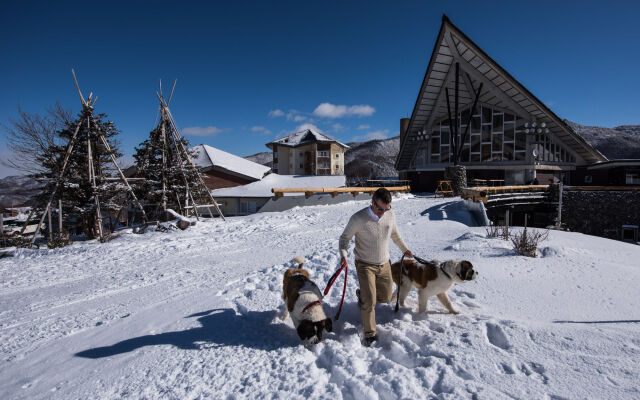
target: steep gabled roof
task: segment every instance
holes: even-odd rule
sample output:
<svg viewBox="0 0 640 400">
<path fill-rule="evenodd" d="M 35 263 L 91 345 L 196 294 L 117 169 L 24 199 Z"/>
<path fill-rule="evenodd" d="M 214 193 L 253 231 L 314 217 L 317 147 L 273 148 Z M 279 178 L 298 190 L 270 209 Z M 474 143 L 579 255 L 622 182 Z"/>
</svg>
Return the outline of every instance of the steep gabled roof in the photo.
<svg viewBox="0 0 640 400">
<path fill-rule="evenodd" d="M 199 167 L 205 169 L 216 169 L 223 170 L 232 174 L 247 177 L 256 180 L 262 179 L 266 173 L 270 171 L 269 167 L 256 163 L 204 144 L 200 144 L 192 148 L 196 153 L 193 161 Z"/>
<path fill-rule="evenodd" d="M 335 143 L 345 149 L 350 147 L 338 141 L 327 135 L 323 134 L 311 129 L 304 129 L 306 130 L 299 131 L 280 139 L 266 144 L 267 148 L 273 149 L 273 145 L 280 145 L 290 147 L 297 147 L 315 142 L 330 143 Z"/>
<path fill-rule="evenodd" d="M 419 138 L 418 133 L 440 119 L 448 115 L 445 88 L 449 87 L 450 105 L 454 104 L 455 65 L 457 61 L 460 67 L 459 110 L 471 107 L 475 96 L 475 92 L 482 82 L 483 87 L 479 103 L 510 110 L 526 120 L 544 122 L 552 134 L 573 151 L 585 163 L 605 161 L 606 157 L 596 150 L 514 78 L 443 15 L 442 23 L 422 85 L 418 95 L 403 144 L 396 159 L 396 169 L 403 170 L 408 168 L 415 152 Z"/>
</svg>

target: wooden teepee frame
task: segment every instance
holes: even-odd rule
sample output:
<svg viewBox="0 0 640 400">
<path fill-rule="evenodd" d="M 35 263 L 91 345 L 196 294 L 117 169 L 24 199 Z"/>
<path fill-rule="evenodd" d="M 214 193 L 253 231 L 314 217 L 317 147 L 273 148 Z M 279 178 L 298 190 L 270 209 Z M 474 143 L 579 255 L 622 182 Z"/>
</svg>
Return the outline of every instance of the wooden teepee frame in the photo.
<svg viewBox="0 0 640 400">
<path fill-rule="evenodd" d="M 142 214 L 143 224 L 147 225 L 147 218 L 144 209 L 138 200 L 117 162 L 112 150 L 101 129 L 97 123 L 93 115 L 93 107 L 98 97 L 92 97 L 92 92 L 87 99 L 84 98 L 80 89 L 74 70 L 72 68 L 72 73 L 78 94 L 82 103 L 84 117 L 78 122 L 73 135 L 68 144 L 60 173 L 53 191 L 41 217 L 35 231 L 29 247 L 32 247 L 38 234 L 45 217 L 50 209 L 52 203 L 62 184 L 68 161 L 77 142 L 76 138 L 82 124 L 86 124 L 90 134 L 97 135 L 109 154 L 112 162 L 116 168 L 122 181 Z M 96 173 L 94 168 L 94 164 L 91 144 L 91 140 L 87 140 L 88 170 L 88 178 L 94 192 L 95 207 L 98 230 L 101 241 L 104 241 L 104 236 L 102 228 L 102 217 L 100 209 L 99 199 L 96 190 Z M 24 230 L 30 218 L 28 218 L 23 229 Z M 99 178 L 103 178 L 100 174 Z"/>
<path fill-rule="evenodd" d="M 183 141 L 169 107 L 169 103 L 171 100 L 177 80 L 174 81 L 168 100 L 165 100 L 162 93 L 162 85 L 161 80 L 159 86 L 160 90 L 156 93 L 160 103 L 160 112 L 161 118 L 159 124 L 163 149 L 162 154 L 162 161 L 163 165 L 162 176 L 162 203 L 163 211 L 167 211 L 166 184 L 166 170 L 168 167 L 165 153 L 168 146 L 172 146 L 175 150 L 178 157 L 178 167 L 182 174 L 185 185 L 185 214 L 188 214 L 188 209 L 192 208 L 197 219 L 200 219 L 197 211 L 198 205 L 193 197 L 185 168 L 191 169 L 191 170 L 197 178 L 196 184 L 207 193 L 211 200 L 211 204 L 203 205 L 199 207 L 206 207 L 209 211 L 209 215 L 214 216 L 209 208 L 212 204 L 220 216 L 224 221 L 225 218 L 217 203 L 211 194 L 209 189 L 203 181 L 198 169 L 184 145 Z M 192 207 L 188 206 L 191 201 Z"/>
</svg>

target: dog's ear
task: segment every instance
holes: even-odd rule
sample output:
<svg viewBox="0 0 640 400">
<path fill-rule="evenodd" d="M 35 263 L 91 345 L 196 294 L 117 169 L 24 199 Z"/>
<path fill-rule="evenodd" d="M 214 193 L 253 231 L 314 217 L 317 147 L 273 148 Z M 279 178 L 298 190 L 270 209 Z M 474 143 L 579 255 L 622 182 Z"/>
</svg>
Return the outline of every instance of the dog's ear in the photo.
<svg viewBox="0 0 640 400">
<path fill-rule="evenodd" d="M 297 332 L 299 336 L 302 340 L 306 340 L 316 335 L 314 324 L 309 320 L 306 319 L 301 321 L 297 328 Z"/>
<path fill-rule="evenodd" d="M 472 280 L 474 275 L 473 265 L 468 261 L 465 260 L 461 262 L 461 276 L 462 276 L 464 280 Z"/>
<path fill-rule="evenodd" d="M 331 332 L 333 331 L 332 326 L 332 322 L 331 318 L 326 318 L 324 321 L 324 327 L 327 332 Z"/>
</svg>

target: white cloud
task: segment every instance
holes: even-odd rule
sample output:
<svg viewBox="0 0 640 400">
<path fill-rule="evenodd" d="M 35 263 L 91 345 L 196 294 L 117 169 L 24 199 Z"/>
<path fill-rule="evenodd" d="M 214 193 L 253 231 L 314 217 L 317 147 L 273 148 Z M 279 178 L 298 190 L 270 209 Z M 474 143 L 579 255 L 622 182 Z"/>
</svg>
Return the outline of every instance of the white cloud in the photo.
<svg viewBox="0 0 640 400">
<path fill-rule="evenodd" d="M 342 125 L 338 123 L 337 123 L 333 125 L 332 126 L 332 130 L 335 132 L 339 132 L 345 130 L 346 128 Z"/>
<path fill-rule="evenodd" d="M 272 118 L 284 116 L 285 115 L 284 111 L 283 111 L 279 109 L 277 109 L 269 111 L 268 116 Z"/>
<path fill-rule="evenodd" d="M 380 140 L 385 139 L 388 137 L 389 131 L 390 130 L 387 129 L 383 130 L 373 131 L 361 136 L 357 136 L 353 138 L 353 141 L 361 141 Z"/>
<path fill-rule="evenodd" d="M 309 129 L 322 133 L 323 131 L 315 125 L 310 123 L 307 123 L 300 125 L 297 127 L 295 129 L 292 133 L 299 132 L 304 130 Z"/>
<path fill-rule="evenodd" d="M 368 105 L 356 105 L 352 106 L 340 105 L 334 105 L 330 103 L 322 103 L 313 111 L 313 115 L 320 117 L 331 118 L 338 118 L 354 116 L 362 117 L 367 116 L 372 116 L 375 112 L 375 108 Z"/>
<path fill-rule="evenodd" d="M 293 117 L 293 121 L 298 122 L 303 121 L 307 119 L 307 117 L 302 115 L 297 115 Z"/>
<path fill-rule="evenodd" d="M 207 127 L 191 127 L 183 128 L 181 133 L 184 135 L 195 136 L 214 136 L 223 131 L 215 126 L 209 126 Z"/>
<path fill-rule="evenodd" d="M 253 126 L 251 129 L 252 132 L 261 132 L 266 135 L 269 134 L 271 134 L 271 131 L 262 126 Z"/>
<path fill-rule="evenodd" d="M 359 125 L 357 128 L 357 130 L 363 130 L 370 129 L 370 125 Z"/>
</svg>

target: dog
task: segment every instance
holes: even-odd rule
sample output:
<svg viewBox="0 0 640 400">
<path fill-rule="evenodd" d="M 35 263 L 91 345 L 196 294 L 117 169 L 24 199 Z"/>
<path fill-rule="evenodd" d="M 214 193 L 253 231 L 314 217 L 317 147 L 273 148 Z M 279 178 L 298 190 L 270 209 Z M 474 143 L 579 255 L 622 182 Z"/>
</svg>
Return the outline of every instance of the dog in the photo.
<svg viewBox="0 0 640 400">
<path fill-rule="evenodd" d="M 454 282 L 460 283 L 467 281 L 475 280 L 479 274 L 473 268 L 471 262 L 464 260 L 457 260 L 443 261 L 434 260 L 419 264 L 415 261 L 411 260 L 404 260 L 403 265 L 399 262 L 394 263 L 391 267 L 393 280 L 397 288 L 393 298 L 398 295 L 398 289 L 400 294 L 399 301 L 400 305 L 404 307 L 405 300 L 414 285 L 418 290 L 418 312 L 421 313 L 427 311 L 427 299 L 435 294 L 439 300 L 451 314 L 460 314 L 453 306 L 446 292 L 452 286 Z M 400 284 L 400 274 L 402 268 L 402 284 Z"/>
<path fill-rule="evenodd" d="M 323 296 L 320 290 L 315 283 L 310 280 L 309 273 L 302 266 L 305 261 L 304 257 L 300 256 L 293 259 L 291 262 L 298 263 L 298 268 L 290 268 L 285 272 L 283 280 L 283 293 L 282 297 L 285 303 L 281 315 L 281 319 L 284 320 L 291 315 L 291 319 L 301 340 L 313 344 L 320 342 L 324 331 L 332 332 L 332 320 L 326 317 L 322 305 L 322 300 Z"/>
</svg>

